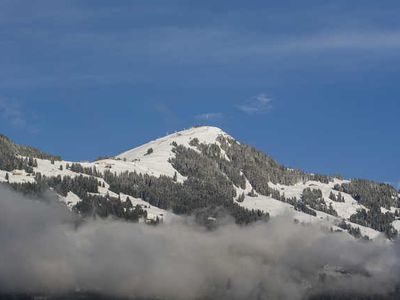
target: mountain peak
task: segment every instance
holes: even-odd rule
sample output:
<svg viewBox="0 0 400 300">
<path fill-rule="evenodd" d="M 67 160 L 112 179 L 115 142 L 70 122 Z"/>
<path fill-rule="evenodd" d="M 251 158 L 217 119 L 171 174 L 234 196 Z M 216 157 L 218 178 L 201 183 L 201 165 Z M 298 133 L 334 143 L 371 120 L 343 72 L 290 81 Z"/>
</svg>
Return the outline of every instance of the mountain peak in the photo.
<svg viewBox="0 0 400 300">
<path fill-rule="evenodd" d="M 189 143 L 193 139 L 197 138 L 200 143 L 204 143 L 208 144 L 216 142 L 219 136 L 231 137 L 221 129 L 217 127 L 211 126 L 195 126 L 188 129 L 185 129 L 165 136 L 149 142 L 141 146 L 132 149 L 122 153 L 117 156 L 117 158 L 125 159 L 130 160 L 136 159 L 145 155 L 150 148 L 155 152 L 155 150 L 162 151 L 168 150 L 166 151 L 170 152 L 172 147 L 170 143 L 176 142 L 177 144 L 181 144 L 190 147 Z"/>
<path fill-rule="evenodd" d="M 188 135 L 200 138 L 206 135 L 211 136 L 209 137 L 214 136 L 216 137 L 220 135 L 229 136 L 229 135 L 219 127 L 202 125 L 200 126 L 194 126 L 188 129 L 184 129 L 167 136 L 171 136 L 178 135 L 176 136 L 184 135 Z"/>
<path fill-rule="evenodd" d="M 149 173 L 156 176 L 163 175 L 174 176 L 175 170 L 169 162 L 170 159 L 175 156 L 173 152 L 174 144 L 181 145 L 190 148 L 195 148 L 189 144 L 193 139 L 197 139 L 199 143 L 209 144 L 218 143 L 218 137 L 221 136 L 232 138 L 228 134 L 218 127 L 208 126 L 197 126 L 186 129 L 170 134 L 152 141 L 140 146 L 124 152 L 116 156 L 116 158 L 133 163 L 137 172 Z M 183 178 L 178 175 L 178 179 Z"/>
</svg>

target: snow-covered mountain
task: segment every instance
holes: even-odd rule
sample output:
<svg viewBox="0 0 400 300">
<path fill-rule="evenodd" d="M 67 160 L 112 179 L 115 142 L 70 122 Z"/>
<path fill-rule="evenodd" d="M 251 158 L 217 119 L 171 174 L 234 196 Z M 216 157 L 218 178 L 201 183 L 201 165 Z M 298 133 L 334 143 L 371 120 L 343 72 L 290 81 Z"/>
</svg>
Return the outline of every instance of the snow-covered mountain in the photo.
<svg viewBox="0 0 400 300">
<path fill-rule="evenodd" d="M 132 216 L 134 207 L 138 205 L 146 214 L 134 212 L 140 221 L 151 222 L 168 222 L 182 214 L 206 213 L 206 220 L 214 221 L 219 217 L 215 210 L 206 210 L 215 198 L 215 206 L 226 205 L 229 211 L 235 211 L 237 220 L 247 220 L 263 213 L 273 217 L 283 214 L 299 223 L 317 223 L 329 230 L 348 232 L 358 237 L 376 238 L 382 233 L 392 237 L 400 228 L 398 191 L 387 185 L 363 181 L 353 181 L 319 175 L 307 174 L 299 170 L 290 169 L 277 164 L 273 159 L 249 146 L 243 145 L 219 128 L 206 126 L 201 126 L 188 129 L 160 138 L 112 157 L 92 162 L 76 162 L 66 161 L 43 153 L 35 149 L 16 145 L 2 135 L 0 139 L 0 182 L 7 183 L 17 189 L 25 191 L 43 189 L 43 185 L 48 186 L 59 194 L 60 201 L 66 204 L 70 209 L 83 213 L 88 213 L 88 206 L 105 216 L 111 214 L 128 218 Z M 254 212 L 249 218 L 244 211 Z"/>
</svg>

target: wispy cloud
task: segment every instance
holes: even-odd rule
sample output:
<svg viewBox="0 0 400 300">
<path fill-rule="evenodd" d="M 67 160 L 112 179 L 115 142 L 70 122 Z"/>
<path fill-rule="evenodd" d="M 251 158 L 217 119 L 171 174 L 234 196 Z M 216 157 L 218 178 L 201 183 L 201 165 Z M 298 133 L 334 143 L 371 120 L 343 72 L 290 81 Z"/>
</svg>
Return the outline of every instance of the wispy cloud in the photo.
<svg viewBox="0 0 400 300">
<path fill-rule="evenodd" d="M 153 10 L 170 9 L 163 6 L 151 9 L 131 9 L 122 6 L 113 7 L 127 18 L 127 25 L 132 17 L 124 14 L 126 10 L 142 16 L 146 13 L 147 26 L 127 26 L 127 30 L 103 30 L 95 27 L 89 30 L 58 32 L 58 27 L 52 28 L 40 26 L 43 17 L 64 21 L 62 28 L 73 28 L 72 25 L 88 18 L 103 20 L 106 9 L 83 10 L 81 6 L 70 6 L 41 12 L 39 16 L 29 14 L 18 17 L 33 25 L 28 35 L 17 27 L 15 20 L 18 16 L 12 13 L 16 8 L 4 7 L 0 15 L 0 23 L 11 32 L 10 39 L 2 41 L 2 51 L 10 57 L 2 66 L 4 76 L 0 74 L 0 87 L 9 88 L 39 86 L 101 85 L 116 82 L 159 82 L 159 74 L 154 69 L 164 70 L 170 66 L 185 66 L 205 68 L 218 65 L 231 67 L 243 79 L 243 71 L 251 63 L 253 72 L 265 72 L 274 68 L 293 68 L 318 66 L 322 63 L 338 67 L 368 67 L 378 62 L 377 67 L 382 66 L 382 59 L 389 61 L 399 57 L 400 43 L 400 29 L 394 26 L 389 30 L 376 26 L 369 30 L 361 29 L 367 26 L 338 26 L 334 23 L 322 28 L 316 23 L 307 30 L 289 31 L 284 34 L 236 24 L 237 15 L 233 18 L 225 15 L 216 17 L 225 18 L 222 27 L 218 23 L 200 21 L 194 26 L 184 23 L 175 23 L 168 26 L 151 21 L 159 17 Z M 30 45 L 40 59 L 30 60 L 30 64 L 23 64 L 15 45 Z M 201 77 L 202 82 L 226 73 L 226 69 L 222 68 L 223 74 L 207 72 L 207 78 Z M 81 67 L 72 71 L 65 67 L 66 61 L 71 61 Z M 292 22 L 301 16 L 290 13 L 286 17 L 286 22 Z M 258 17 L 258 11 L 248 13 L 247 18 Z M 65 72 L 54 73 L 54 69 L 64 68 Z M 178 7 L 175 13 L 187 15 Z M 315 54 L 326 56 L 316 61 Z M 59 53 L 66 53 L 65 60 L 59 57 Z M 254 23 L 244 20 L 240 24 Z M 346 20 L 354 20 L 348 14 Z M 337 22 L 337 16 L 330 21 Z M 301 19 L 300 23 L 310 21 Z M 167 79 L 172 78 L 174 74 L 170 74 Z M 46 40 L 47 35 L 54 37 Z M 47 69 L 47 65 L 56 67 Z M 92 48 L 97 48 L 94 54 Z M 129 68 L 134 64 L 136 68 Z"/>
<path fill-rule="evenodd" d="M 24 114 L 18 105 L 3 97 L 0 97 L 0 117 L 5 120 L 6 120 L 12 124 L 13 126 L 21 128 L 26 126 L 27 124 Z"/>
<path fill-rule="evenodd" d="M 316 51 L 351 50 L 378 50 L 382 51 L 400 49 L 400 31 L 395 31 L 391 32 L 385 31 L 365 32 L 361 31 L 352 31 L 348 32 L 327 32 L 314 35 L 310 35 L 298 38 L 290 38 L 276 42 L 274 49 L 280 52 L 288 52 L 294 54 L 298 51 L 314 53 Z"/>
<path fill-rule="evenodd" d="M 237 106 L 238 109 L 243 112 L 249 114 L 254 114 L 265 113 L 271 110 L 272 106 L 272 99 L 267 96 L 264 94 L 259 94 L 247 100 L 242 104 Z"/>
<path fill-rule="evenodd" d="M 218 120 L 222 118 L 223 118 L 223 113 L 216 112 L 216 113 L 211 112 L 209 113 L 205 113 L 196 115 L 194 119 L 206 121 Z"/>
<path fill-rule="evenodd" d="M 164 103 L 156 103 L 154 107 L 155 111 L 157 111 L 167 126 L 170 127 L 176 128 L 181 122 L 180 118 L 177 115 L 169 106 Z"/>
<path fill-rule="evenodd" d="M 166 6 L 151 2 L 139 5 L 133 1 L 119 5 L 92 5 L 84 6 L 63 1 L 53 1 L 45 0 L 36 12 L 25 10 L 22 2 L 0 1 L 0 24 L 10 33 L 1 39 L 1 53 L 9 59 L 2 63 L 2 73 L 0 77 L 0 86 L 7 88 L 28 88 L 39 86 L 65 86 L 100 85 L 113 83 L 138 82 L 153 83 L 168 79 L 180 85 L 180 81 L 173 77 L 179 72 L 172 72 L 165 76 L 164 70 L 181 66 L 206 68 L 212 67 L 213 72 L 207 71 L 207 77 L 201 75 L 200 80 L 187 81 L 191 84 L 204 84 L 205 80 L 213 81 L 227 73 L 226 68 L 221 68 L 222 72 L 216 72 L 216 65 L 228 66 L 243 82 L 243 72 L 250 65 L 253 73 L 268 72 L 276 68 L 299 69 L 299 65 L 308 68 L 322 64 L 350 68 L 355 65 L 357 71 L 361 67 L 370 70 L 370 66 L 382 67 L 382 61 L 397 63 L 400 51 L 400 31 L 394 10 L 386 7 L 366 5 L 355 10 L 343 9 L 341 5 L 317 5 L 312 8 L 299 8 L 283 12 L 279 6 L 269 9 L 267 4 L 244 9 L 240 5 L 231 7 L 228 14 L 221 10 L 198 9 L 175 4 L 170 0 Z M 92 26 L 83 30 L 74 30 L 90 19 L 94 25 L 101 22 L 108 17 L 110 22 L 126 22 L 127 26 L 105 29 L 101 26 Z M 25 60 L 17 49 L 29 46 L 36 59 Z M 193 14 L 197 15 L 191 22 L 179 16 Z M 172 21 L 167 23 L 156 21 L 166 17 Z M 303 25 L 292 31 L 293 22 Z M 21 24 L 30 24 L 29 34 Z M 44 21 L 58 26 L 43 26 Z M 326 55 L 322 58 L 315 59 L 315 55 Z M 67 68 L 72 64 L 77 68 Z M 54 72 L 60 69 L 64 72 Z"/>
</svg>

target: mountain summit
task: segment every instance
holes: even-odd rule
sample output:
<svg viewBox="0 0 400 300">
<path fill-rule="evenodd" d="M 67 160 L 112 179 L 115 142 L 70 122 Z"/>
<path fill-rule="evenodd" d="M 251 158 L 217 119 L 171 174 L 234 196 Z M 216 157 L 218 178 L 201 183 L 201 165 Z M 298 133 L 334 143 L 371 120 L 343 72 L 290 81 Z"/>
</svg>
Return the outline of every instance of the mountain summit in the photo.
<svg viewBox="0 0 400 300">
<path fill-rule="evenodd" d="M 218 143 L 218 137 L 222 136 L 232 138 L 220 128 L 208 126 L 198 126 L 171 134 L 122 153 L 116 156 L 117 159 L 121 159 L 127 161 L 135 162 L 135 168 L 140 172 L 148 173 L 154 175 L 161 175 L 174 176 L 176 171 L 172 166 L 169 160 L 174 157 L 173 148 L 175 143 L 190 148 L 197 149 L 190 144 L 194 140 L 198 140 L 199 143 L 210 144 Z"/>
</svg>

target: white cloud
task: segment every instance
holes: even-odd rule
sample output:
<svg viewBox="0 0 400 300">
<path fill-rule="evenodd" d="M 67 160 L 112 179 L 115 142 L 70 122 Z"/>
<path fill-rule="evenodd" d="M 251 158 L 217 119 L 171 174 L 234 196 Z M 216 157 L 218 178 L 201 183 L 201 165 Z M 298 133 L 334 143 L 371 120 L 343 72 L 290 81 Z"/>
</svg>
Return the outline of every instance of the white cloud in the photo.
<svg viewBox="0 0 400 300">
<path fill-rule="evenodd" d="M 272 107 L 272 99 L 267 96 L 264 94 L 259 94 L 259 95 L 252 97 L 244 102 L 243 104 L 237 106 L 237 108 L 243 112 L 248 114 L 265 113 L 269 111 Z"/>
<path fill-rule="evenodd" d="M 156 103 L 154 107 L 154 108 L 161 116 L 167 126 L 176 128 L 181 122 L 180 118 L 177 115 L 171 108 L 164 103 Z"/>
<path fill-rule="evenodd" d="M 19 107 L 19 106 L 5 98 L 1 97 L 0 98 L 0 117 L 10 122 L 13 126 L 20 127 L 25 127 L 26 125 L 26 121 L 23 113 Z"/>
<path fill-rule="evenodd" d="M 223 116 L 223 114 L 218 112 L 217 113 L 213 113 L 212 112 L 208 113 L 205 113 L 196 115 L 195 118 L 195 119 L 199 120 L 203 120 L 208 121 L 221 119 Z"/>
</svg>

